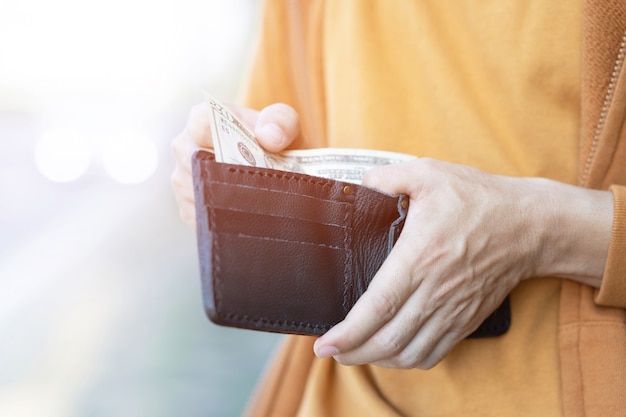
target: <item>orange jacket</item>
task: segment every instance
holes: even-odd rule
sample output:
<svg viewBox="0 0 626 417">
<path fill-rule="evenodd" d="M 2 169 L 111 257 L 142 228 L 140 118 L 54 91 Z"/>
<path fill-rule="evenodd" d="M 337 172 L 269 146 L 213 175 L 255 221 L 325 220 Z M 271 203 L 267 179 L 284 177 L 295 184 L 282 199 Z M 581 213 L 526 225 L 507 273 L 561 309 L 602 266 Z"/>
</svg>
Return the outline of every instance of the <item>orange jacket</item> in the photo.
<svg viewBox="0 0 626 417">
<path fill-rule="evenodd" d="M 614 225 L 606 268 L 601 289 L 596 290 L 564 279 L 561 292 L 559 324 L 559 341 L 563 406 L 563 415 L 570 417 L 626 415 L 626 302 L 626 64 L 626 2 L 622 0 L 584 0 L 583 40 L 581 131 L 579 165 L 579 186 L 613 191 L 615 204 Z M 265 27 L 288 22 L 290 37 L 280 41 L 283 62 L 268 64 L 265 59 L 277 59 L 275 51 L 260 49 L 250 81 L 254 86 L 254 96 L 248 97 L 249 104 L 259 107 L 266 104 L 255 100 L 259 97 L 269 97 L 295 105 L 302 116 L 303 129 L 309 138 L 322 138 L 325 122 L 323 90 L 318 46 L 310 34 L 316 32 L 321 21 L 318 2 L 287 1 L 277 14 L 266 15 Z M 291 416 L 297 409 L 313 356 L 311 338 L 291 338 L 278 354 L 249 410 L 250 416 Z M 282 73 L 271 76 L 290 86 L 286 90 L 270 84 L 262 70 L 269 68 Z M 306 146 L 323 146 L 314 139 Z"/>
<path fill-rule="evenodd" d="M 579 185 L 592 188 L 612 189 L 615 201 L 614 225 L 608 259 L 601 289 L 597 291 L 580 284 L 564 281 L 561 292 L 559 328 L 562 392 L 564 416 L 614 416 L 626 414 L 626 318 L 625 314 L 626 302 L 626 69 L 624 62 L 626 51 L 626 3 L 618 0 L 586 0 L 584 5 L 582 87 L 582 113 Z M 603 305 L 617 308 L 599 307 Z"/>
</svg>

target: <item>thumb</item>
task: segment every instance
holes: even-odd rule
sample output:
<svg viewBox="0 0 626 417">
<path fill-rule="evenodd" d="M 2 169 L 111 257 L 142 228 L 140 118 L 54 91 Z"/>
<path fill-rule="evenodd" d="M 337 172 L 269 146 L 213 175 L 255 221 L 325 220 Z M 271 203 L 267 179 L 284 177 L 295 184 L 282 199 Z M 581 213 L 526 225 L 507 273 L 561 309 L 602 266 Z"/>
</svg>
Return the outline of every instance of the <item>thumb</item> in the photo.
<svg viewBox="0 0 626 417">
<path fill-rule="evenodd" d="M 290 145 L 300 134 L 300 124 L 298 114 L 291 106 L 281 103 L 276 103 L 262 109 L 258 116 L 254 130 L 254 134 L 264 148 L 271 152 L 280 152 Z"/>
<path fill-rule="evenodd" d="M 407 161 L 386 165 L 379 166 L 372 168 L 365 172 L 362 182 L 363 185 L 380 190 L 380 191 L 391 194 L 401 194 L 412 195 L 421 191 L 425 182 L 429 177 L 428 171 L 422 168 L 423 162 L 425 158 L 420 159 L 416 158 Z"/>
<path fill-rule="evenodd" d="M 401 164 L 395 164 L 393 165 L 385 165 L 372 168 L 366 171 L 362 180 L 362 185 L 377 189 L 380 191 L 392 194 L 398 194 L 406 192 L 403 181 L 402 181 L 404 173 Z"/>
</svg>

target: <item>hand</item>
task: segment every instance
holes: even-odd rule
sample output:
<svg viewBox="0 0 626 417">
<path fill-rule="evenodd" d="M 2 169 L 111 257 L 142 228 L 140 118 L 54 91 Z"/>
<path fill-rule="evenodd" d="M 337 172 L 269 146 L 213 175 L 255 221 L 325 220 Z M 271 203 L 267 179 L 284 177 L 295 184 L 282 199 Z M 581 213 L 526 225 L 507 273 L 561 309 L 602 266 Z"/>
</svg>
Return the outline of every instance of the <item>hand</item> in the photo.
<svg viewBox="0 0 626 417">
<path fill-rule="evenodd" d="M 205 104 L 198 104 L 191 111 L 185 129 L 173 141 L 172 148 L 177 163 L 171 177 L 171 180 L 181 217 L 190 227 L 195 228 L 195 214 L 194 195 L 191 168 L 191 158 L 194 152 L 199 149 L 213 149 L 210 125 L 209 110 Z M 257 139 L 264 148 L 271 152 L 280 152 L 290 145 L 300 133 L 300 126 L 298 116 L 294 109 L 285 104 L 279 103 L 268 106 L 260 111 L 234 106 L 229 106 L 229 110 L 235 114 L 246 126 L 252 129 Z"/>
<path fill-rule="evenodd" d="M 432 368 L 458 343 L 472 333 L 522 279 L 551 274 L 571 275 L 589 281 L 602 275 L 611 227 L 611 199 L 606 192 L 587 190 L 547 180 L 528 178 L 515 178 L 491 175 L 472 168 L 428 159 L 418 159 L 410 162 L 378 168 L 369 172 L 363 183 L 390 193 L 403 193 L 410 197 L 409 209 L 403 231 L 392 251 L 365 292 L 344 320 L 315 342 L 315 353 L 322 358 L 332 356 L 341 363 L 351 365 L 368 363 L 395 368 Z"/>
</svg>

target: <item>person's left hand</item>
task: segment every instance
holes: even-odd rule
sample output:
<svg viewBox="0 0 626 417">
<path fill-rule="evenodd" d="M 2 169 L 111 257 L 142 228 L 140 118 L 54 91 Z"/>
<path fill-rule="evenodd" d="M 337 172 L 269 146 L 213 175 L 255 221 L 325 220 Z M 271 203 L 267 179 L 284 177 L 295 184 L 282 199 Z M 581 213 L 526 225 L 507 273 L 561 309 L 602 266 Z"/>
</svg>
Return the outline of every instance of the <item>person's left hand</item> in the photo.
<svg viewBox="0 0 626 417">
<path fill-rule="evenodd" d="M 395 368 L 429 368 L 435 365 L 460 341 L 474 331 L 520 281 L 535 274 L 543 240 L 541 227 L 532 227 L 542 219 L 537 217 L 536 202 L 531 197 L 543 184 L 541 180 L 516 178 L 492 175 L 469 167 L 427 159 L 417 159 L 410 162 L 377 168 L 366 175 L 363 183 L 389 193 L 406 194 L 411 198 L 404 228 L 395 246 L 366 291 L 342 322 L 316 341 L 315 352 L 320 357 L 333 357 L 342 364 L 351 365 L 368 363 Z"/>
</svg>

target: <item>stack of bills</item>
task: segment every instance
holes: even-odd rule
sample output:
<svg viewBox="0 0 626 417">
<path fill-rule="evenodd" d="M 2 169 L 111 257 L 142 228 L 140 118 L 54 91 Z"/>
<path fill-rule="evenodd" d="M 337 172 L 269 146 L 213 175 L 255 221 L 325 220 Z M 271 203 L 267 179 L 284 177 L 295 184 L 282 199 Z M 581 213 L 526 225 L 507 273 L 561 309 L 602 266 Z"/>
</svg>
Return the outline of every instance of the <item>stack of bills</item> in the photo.
<svg viewBox="0 0 626 417">
<path fill-rule="evenodd" d="M 399 153 L 361 149 L 333 148 L 319 148 L 303 150 L 291 150 L 282 152 L 278 154 L 265 151 L 260 145 L 252 132 L 223 105 L 212 98 L 207 98 L 211 120 L 211 130 L 216 160 L 220 162 L 249 166 L 263 167 L 286 171 L 302 173 L 315 176 L 356 183 L 360 183 L 366 170 L 377 166 L 391 164 L 409 160 L 416 157 Z"/>
</svg>

